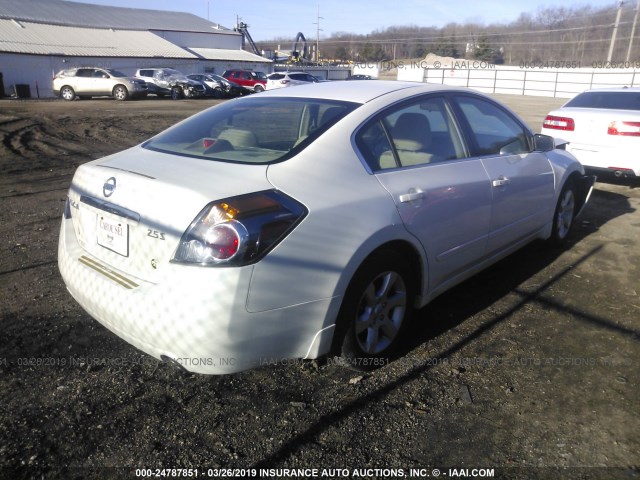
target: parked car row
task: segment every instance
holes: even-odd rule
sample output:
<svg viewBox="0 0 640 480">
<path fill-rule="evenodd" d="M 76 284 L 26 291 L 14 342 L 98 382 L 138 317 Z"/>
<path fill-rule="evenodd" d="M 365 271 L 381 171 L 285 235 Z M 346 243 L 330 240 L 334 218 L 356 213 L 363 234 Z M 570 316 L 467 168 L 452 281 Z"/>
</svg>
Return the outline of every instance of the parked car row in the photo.
<svg viewBox="0 0 640 480">
<path fill-rule="evenodd" d="M 136 98 L 145 97 L 150 94 L 159 97 L 169 97 L 173 99 L 209 97 L 218 98 L 240 96 L 264 90 L 263 84 L 255 85 L 242 85 L 225 76 L 232 77 L 236 71 L 225 72 L 224 76 L 210 74 L 198 74 L 186 75 L 172 68 L 142 68 L 137 70 L 133 76 L 129 76 L 117 70 L 97 67 L 80 67 L 60 71 L 53 77 L 53 89 L 54 95 L 68 101 L 78 98 L 88 98 L 100 96 L 109 96 L 121 101 Z M 261 74 L 265 79 L 267 75 Z"/>
<path fill-rule="evenodd" d="M 306 72 L 278 72 L 268 75 L 264 73 L 247 70 L 227 70 L 222 75 L 208 74 L 194 74 L 186 75 L 173 68 L 142 68 L 137 70 L 132 77 L 116 70 L 96 67 L 81 67 L 59 71 L 53 79 L 54 95 L 69 101 L 78 98 L 90 98 L 96 96 L 110 96 L 120 101 L 146 96 L 150 94 L 159 97 L 169 97 L 173 99 L 209 97 L 218 98 L 242 96 L 251 93 L 258 93 L 266 90 L 320 82 L 318 78 Z"/>
<path fill-rule="evenodd" d="M 245 95 L 251 93 L 251 90 L 245 87 L 227 79 L 219 75 L 211 74 L 192 74 L 187 76 L 190 79 L 204 83 L 206 90 L 206 96 L 211 96 L 215 98 L 233 97 Z"/>
</svg>

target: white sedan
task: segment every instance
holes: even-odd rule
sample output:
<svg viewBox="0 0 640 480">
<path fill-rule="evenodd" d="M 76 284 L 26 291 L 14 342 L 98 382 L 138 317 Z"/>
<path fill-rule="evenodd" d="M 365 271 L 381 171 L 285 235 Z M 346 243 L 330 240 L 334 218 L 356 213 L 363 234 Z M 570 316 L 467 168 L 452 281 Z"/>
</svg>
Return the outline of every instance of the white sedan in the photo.
<svg viewBox="0 0 640 480">
<path fill-rule="evenodd" d="M 396 350 L 413 310 L 421 307 L 446 290 L 537 238 L 561 245 L 586 201 L 594 182 L 570 153 L 554 148 L 553 138 L 533 134 L 517 116 L 490 98 L 468 90 L 408 82 L 365 81 L 321 83 L 232 100 L 195 115 L 138 146 L 79 167 L 70 186 L 59 239 L 59 267 L 69 291 L 91 316 L 133 345 L 159 359 L 174 362 L 191 371 L 210 374 L 232 373 L 281 359 L 314 358 L 336 351 L 353 367 L 369 369 L 385 364 Z"/>
<path fill-rule="evenodd" d="M 566 149 L 570 152 L 585 166 L 596 171 L 612 173 L 619 177 L 640 177 L 640 88 L 611 88 L 588 90 L 576 96 L 559 109 L 553 111 L 545 118 L 541 132 L 568 142 Z"/>
</svg>

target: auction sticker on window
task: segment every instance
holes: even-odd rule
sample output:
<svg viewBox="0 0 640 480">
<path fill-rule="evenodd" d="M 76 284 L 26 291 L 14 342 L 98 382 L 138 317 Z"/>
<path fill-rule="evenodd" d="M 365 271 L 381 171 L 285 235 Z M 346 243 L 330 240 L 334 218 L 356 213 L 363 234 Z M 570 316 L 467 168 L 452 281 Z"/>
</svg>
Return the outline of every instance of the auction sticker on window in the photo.
<svg viewBox="0 0 640 480">
<path fill-rule="evenodd" d="M 102 246 L 119 254 L 126 257 L 128 256 L 129 234 L 129 226 L 121 219 L 115 219 L 105 216 L 97 215 L 97 243 Z"/>
</svg>

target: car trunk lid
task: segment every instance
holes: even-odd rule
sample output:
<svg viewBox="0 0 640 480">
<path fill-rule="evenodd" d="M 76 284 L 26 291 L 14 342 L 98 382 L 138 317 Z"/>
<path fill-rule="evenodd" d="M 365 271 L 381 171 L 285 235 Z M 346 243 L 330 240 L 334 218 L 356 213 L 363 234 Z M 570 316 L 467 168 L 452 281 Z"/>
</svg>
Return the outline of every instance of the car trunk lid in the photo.
<svg viewBox="0 0 640 480">
<path fill-rule="evenodd" d="M 138 146 L 118 154 L 83 165 L 76 172 L 69 193 L 70 209 L 77 241 L 87 253 L 108 266 L 147 281 L 157 282 L 171 259 L 181 237 L 192 221 L 208 203 L 237 195 L 273 188 L 266 178 L 266 166 L 234 164 L 179 156 L 156 152 Z"/>
</svg>

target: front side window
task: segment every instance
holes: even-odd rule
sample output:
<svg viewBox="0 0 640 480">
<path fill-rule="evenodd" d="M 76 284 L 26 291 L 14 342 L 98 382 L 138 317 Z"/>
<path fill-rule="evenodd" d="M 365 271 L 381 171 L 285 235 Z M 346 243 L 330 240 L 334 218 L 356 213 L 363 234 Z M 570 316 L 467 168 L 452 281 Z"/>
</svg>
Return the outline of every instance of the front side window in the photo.
<svg viewBox="0 0 640 480">
<path fill-rule="evenodd" d="M 381 115 L 357 134 L 356 143 L 373 171 L 426 164 L 463 158 L 467 155 L 457 127 L 447 103 L 443 97 L 427 97 L 411 102 Z"/>
<path fill-rule="evenodd" d="M 144 144 L 144 148 L 169 153 L 212 160 L 242 163 L 266 164 L 283 160 L 300 151 L 317 138 L 332 125 L 359 105 L 354 103 L 333 101 L 320 99 L 292 99 L 280 98 L 246 98 L 241 101 L 227 102 L 216 107 L 205 111 L 160 134 Z"/>
<path fill-rule="evenodd" d="M 473 154 L 477 156 L 526 153 L 531 151 L 529 145 L 528 136 L 523 126 L 499 106 L 481 98 L 469 96 L 459 96 L 455 99 L 467 122 L 475 144 L 472 144 Z"/>
</svg>

